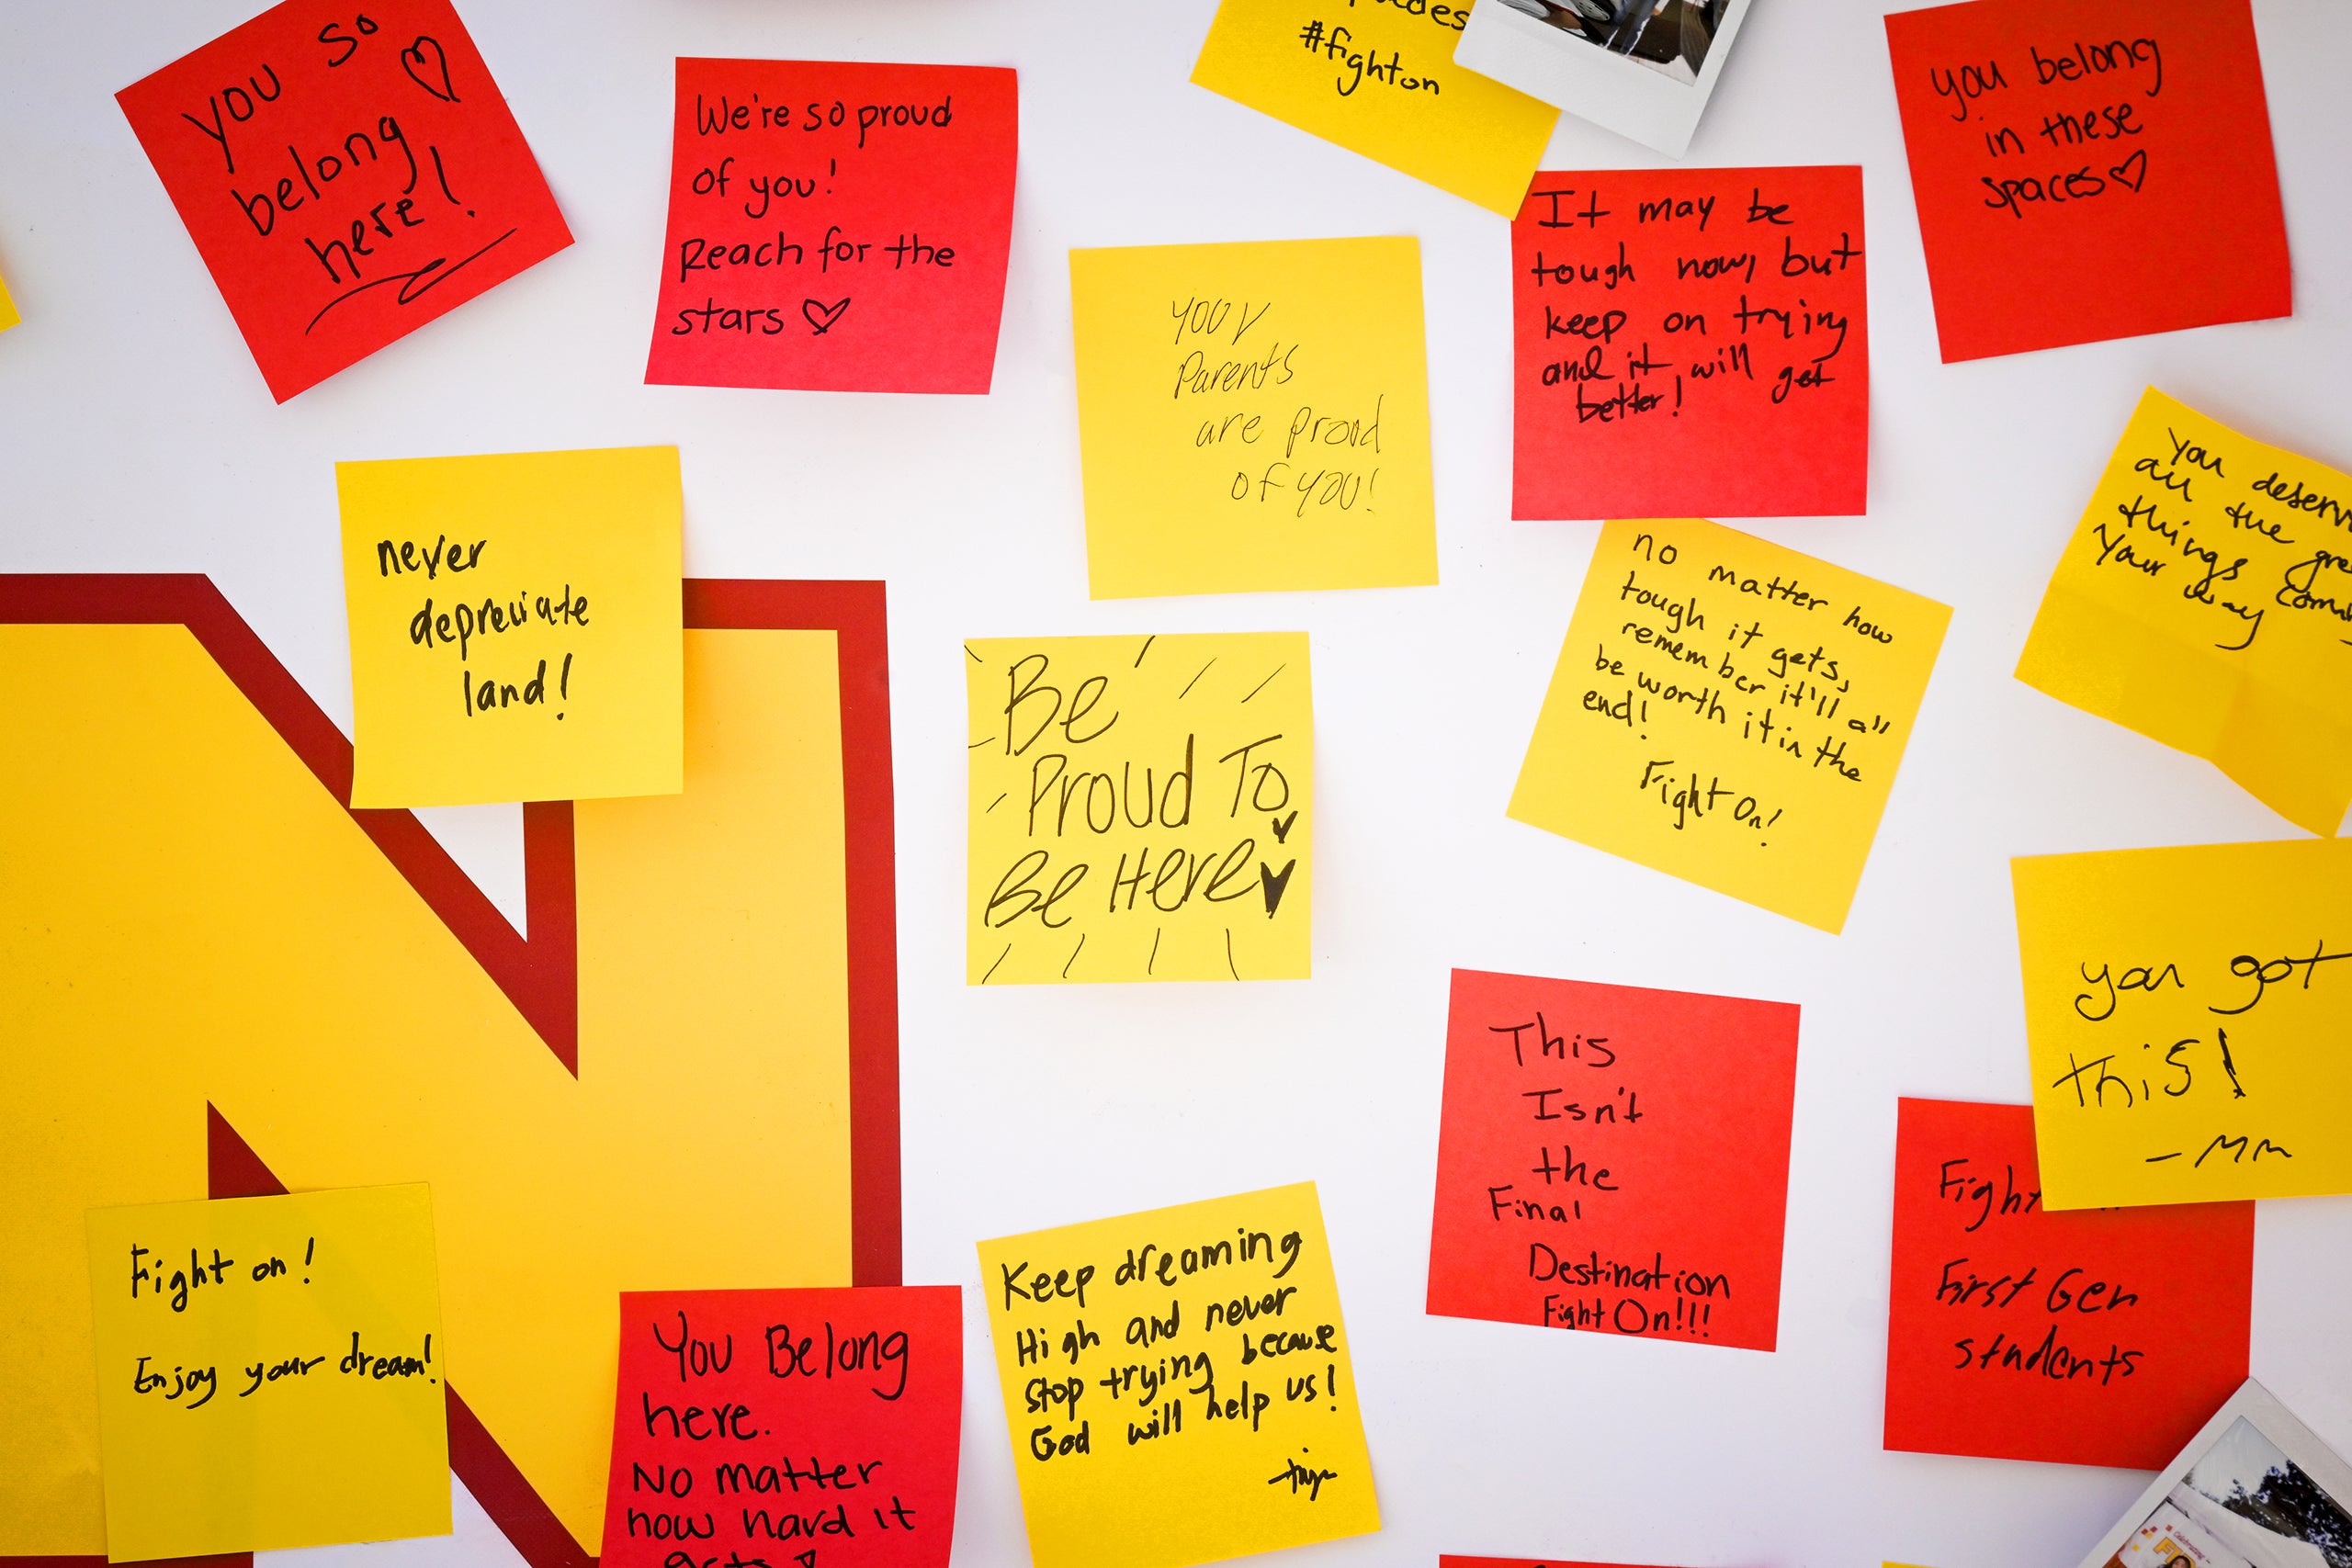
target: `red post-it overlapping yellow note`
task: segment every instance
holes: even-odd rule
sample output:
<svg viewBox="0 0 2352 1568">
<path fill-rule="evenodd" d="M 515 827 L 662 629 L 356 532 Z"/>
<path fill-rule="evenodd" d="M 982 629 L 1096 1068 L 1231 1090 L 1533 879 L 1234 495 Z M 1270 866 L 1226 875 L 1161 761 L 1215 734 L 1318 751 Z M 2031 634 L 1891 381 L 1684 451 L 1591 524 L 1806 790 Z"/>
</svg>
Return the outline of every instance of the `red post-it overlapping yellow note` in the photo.
<svg viewBox="0 0 2352 1568">
<path fill-rule="evenodd" d="M 1295 632 L 1148 637 L 972 639 L 966 644 L 968 720 L 967 982 L 973 984 L 1307 978 L 1310 971 L 1313 718 L 1307 637 Z"/>
<path fill-rule="evenodd" d="M 2266 804 L 2311 833 L 2334 834 L 2352 803 L 2352 476 L 2248 437 L 2150 387 L 2142 398 L 2051 581 L 2017 669 L 2018 678 L 2052 695 L 2212 762 Z"/>
<path fill-rule="evenodd" d="M 1093 598 L 1435 583 L 1437 575 L 1419 252 L 1409 237 L 1076 250 L 1070 259 L 1090 590 Z"/>
<path fill-rule="evenodd" d="M 1890 1450 L 2132 1468 L 2160 1468 L 2247 1375 L 2255 1219 L 2252 1203 L 2189 1204 L 2091 1213 L 2047 1212 L 2034 1151 L 2034 1112 L 2025 1106 L 1902 1099 L 1898 1114 L 1883 1443 Z"/>
<path fill-rule="evenodd" d="M 2148 5 L 2140 0 L 1972 0 L 1892 14 L 1883 18 L 1944 361 L 1949 362 L 2221 322 L 2282 316 L 2290 310 L 2290 261 L 2252 12 L 2248 0 Z"/>
<path fill-rule="evenodd" d="M 797 1564 L 810 1549 L 833 1568 L 945 1568 L 953 1543 L 963 1381 L 961 1291 L 951 1286 L 622 1292 L 616 1404 L 601 1562 L 603 1568 L 674 1568 L 683 1541 L 704 1560 Z"/>
<path fill-rule="evenodd" d="M 1762 1350 L 1775 1349 L 1798 1027 L 1795 1005 L 1457 969 L 1453 970 L 1427 1306 L 1429 1313 Z"/>
<path fill-rule="evenodd" d="M 979 1243 L 980 1271 L 1033 1561 L 1040 1568 L 1116 1562 L 1126 1568 L 1171 1568 L 1374 1531 L 1381 1524 L 1333 1267 L 1314 1184 L 1303 1183 Z"/>
<path fill-rule="evenodd" d="M 87 1217 L 108 1559 L 118 1562 L 448 1533 L 451 1517 L 438 1277 L 429 1190 L 414 1185 L 91 1210 Z"/>
<path fill-rule="evenodd" d="M 1853 165 L 1815 167 L 1543 174 L 1513 225 L 1514 447 L 1512 514 L 1522 519 L 1861 513 L 1865 506 L 1869 427 L 1869 362 L 1861 169 Z"/>
<path fill-rule="evenodd" d="M 683 788 L 684 714 L 681 483 L 676 448 L 650 447 L 338 463 L 337 469 L 356 708 L 354 807 L 403 807 L 675 794 Z"/>
<path fill-rule="evenodd" d="M 1950 616 L 1945 605 L 1707 521 L 1611 522 L 1603 528 L 1509 808 L 1510 816 L 1833 932 L 1842 929 Z"/>
<path fill-rule="evenodd" d="M 569 245 L 571 238 L 544 178 L 489 70 L 448 0 L 379 0 L 361 12 L 334 0 L 288 0 L 117 94 L 119 101 L 229 307 L 275 398 L 281 402 Z"/>
<path fill-rule="evenodd" d="M 1516 213 L 1557 117 L 1558 109 L 1454 63 L 1455 46 L 1469 12 L 1469 0 L 1410 0 L 1406 4 L 1354 5 L 1351 0 L 1223 0 L 1191 75 L 1193 83 L 1507 216 Z"/>
<path fill-rule="evenodd" d="M 2305 840 L 2027 857 L 2012 860 L 2038 1155 L 2047 1206 L 2066 1209 L 2352 1192 L 2352 840 Z"/>
<path fill-rule="evenodd" d="M 1010 240 L 1018 128 L 1018 79 L 1012 69 L 978 66 L 686 58 L 678 60 L 668 234 L 646 380 L 653 384 L 985 394 L 991 384 Z"/>
</svg>

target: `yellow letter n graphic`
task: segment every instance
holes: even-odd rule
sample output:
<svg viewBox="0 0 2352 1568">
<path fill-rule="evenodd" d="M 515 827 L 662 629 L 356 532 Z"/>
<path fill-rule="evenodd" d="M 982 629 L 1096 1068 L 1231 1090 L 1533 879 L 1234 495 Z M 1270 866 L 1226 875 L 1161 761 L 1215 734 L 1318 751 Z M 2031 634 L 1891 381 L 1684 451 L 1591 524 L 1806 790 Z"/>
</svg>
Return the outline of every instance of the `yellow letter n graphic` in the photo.
<svg viewBox="0 0 2352 1568">
<path fill-rule="evenodd" d="M 176 576 L 0 577 L 0 1173 L 6 1219 L 0 1273 L 0 1557 L 104 1551 L 84 1212 L 91 1206 L 417 1180 L 432 1184 L 447 1343 L 452 1466 L 536 1568 L 583 1563 L 599 1550 L 613 1394 L 618 1291 L 898 1282 L 899 1266 L 894 887 L 884 596 L 879 583 L 689 581 L 685 586 L 686 786 L 682 795 L 526 806 L 527 939 L 514 931 L 408 812 L 349 810 L 350 746 L 205 578 Z"/>
</svg>

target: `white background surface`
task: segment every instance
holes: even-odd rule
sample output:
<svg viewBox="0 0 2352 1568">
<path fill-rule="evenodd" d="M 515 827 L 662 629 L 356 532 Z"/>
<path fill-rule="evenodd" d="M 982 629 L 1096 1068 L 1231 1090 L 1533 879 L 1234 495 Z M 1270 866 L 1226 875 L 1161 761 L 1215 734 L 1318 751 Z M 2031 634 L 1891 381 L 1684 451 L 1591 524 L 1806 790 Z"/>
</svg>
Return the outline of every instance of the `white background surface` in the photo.
<svg viewBox="0 0 2352 1568">
<path fill-rule="evenodd" d="M 650 443 L 683 448 L 690 575 L 887 578 L 895 701 L 908 1280 L 978 1282 L 974 1239 L 1311 1177 L 1329 1217 L 1386 1530 L 1295 1554 L 1296 1564 L 1430 1564 L 1440 1550 L 1695 1565 L 1918 1562 L 1951 1568 L 2071 1565 L 2145 1481 L 2139 1472 L 1882 1453 L 1879 1443 L 1895 1096 L 2024 1100 L 2027 1088 L 2007 856 L 2292 834 L 2210 767 L 2041 697 L 2008 675 L 2047 575 L 2142 386 L 2149 380 L 2260 437 L 2352 468 L 2351 6 L 2339 0 L 2255 0 L 2296 273 L 2295 317 L 1946 367 L 1939 359 L 1876 0 L 1768 0 L 1749 21 L 1690 153 L 1696 165 L 1860 162 L 1866 170 L 1875 389 L 1870 516 L 1758 524 L 1755 532 L 1951 604 L 1952 626 L 1844 937 L 1834 938 L 1505 819 L 1502 813 L 1597 528 L 1510 522 L 1507 225 L 1500 219 L 1186 84 L 1214 0 L 462 0 L 461 10 L 548 175 L 578 243 L 284 407 L 276 407 L 110 95 L 248 16 L 254 0 L 9 0 L 0 84 L 0 262 L 28 321 L 0 339 L 0 570 L 207 571 L 329 713 L 350 721 L 332 465 L 334 459 Z M 1065 251 L 1072 245 L 1412 233 L 1424 246 L 1442 586 L 1431 589 L 1089 604 L 1085 587 Z M 1804 1005 L 1781 1332 L 1774 1355 L 1436 1318 L 1422 1314 L 1448 966 L 1457 965 L 1793 1000 Z M 967 989 L 961 982 L 964 636 L 1306 628 L 1317 697 L 1316 977 L 1309 983 Z M 1014 239 L 994 394 L 978 400 L 643 387 L 662 239 L 674 54 L 963 62 L 1020 68 L 1023 122 Z M 2260 1206 L 2253 1368 L 2324 1438 L 2352 1454 L 2352 1198 Z M 1001 1402 L 972 1298 L 958 1562 L 1026 1561 Z M 477 875 L 521 916 L 517 811 L 435 814 Z M 512 1549 L 462 1503 L 457 1538 L 326 1552 L 370 1568 L 514 1563 Z M 1632 143 L 1564 118 L 1546 169 L 1659 165 Z"/>
</svg>

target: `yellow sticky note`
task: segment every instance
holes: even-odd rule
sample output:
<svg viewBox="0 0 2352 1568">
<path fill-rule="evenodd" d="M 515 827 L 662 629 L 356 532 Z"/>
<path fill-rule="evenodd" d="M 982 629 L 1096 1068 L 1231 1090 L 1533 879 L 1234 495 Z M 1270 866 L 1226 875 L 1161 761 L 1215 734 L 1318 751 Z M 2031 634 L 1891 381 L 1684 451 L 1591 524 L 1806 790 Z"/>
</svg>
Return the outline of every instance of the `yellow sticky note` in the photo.
<svg viewBox="0 0 2352 1568">
<path fill-rule="evenodd" d="M 287 1196 L 92 1209 L 85 1216 L 97 1361 L 107 1558 L 118 1562 L 445 1534 L 452 1530 L 439 1296 L 430 1193 L 422 1184 L 317 1191 Z"/>
<path fill-rule="evenodd" d="M 21 317 L 7 288 L 5 278 L 0 278 L 0 332 L 20 323 Z"/>
<path fill-rule="evenodd" d="M 858 835 L 887 753 L 843 706 L 880 679 L 880 596 L 786 582 L 748 591 L 686 634 L 687 788 L 680 795 L 582 802 L 573 811 L 579 1075 L 503 991 L 495 937 L 455 932 L 409 880 L 416 857 L 389 855 L 333 798 L 276 726 L 307 712 L 306 700 L 225 668 L 180 624 L 0 625 L 0 1057 L 7 1066 L 0 1117 L 0 1556 L 104 1552 L 99 1400 L 85 1215 L 91 1209 L 206 1192 L 208 1101 L 281 1180 L 305 1190 L 430 1180 L 453 1386 L 586 1555 L 598 1552 L 608 1482 L 616 1292 L 663 1279 L 725 1288 L 851 1285 L 871 1082 L 853 1018 L 889 933 L 855 915 L 888 870 Z M 731 1132 L 684 1157 L 649 1127 L 724 1124 Z M 741 1212 L 756 1224 L 683 1224 L 678 1216 Z M 154 598 L 123 597 L 124 612 L 153 615 Z"/>
<path fill-rule="evenodd" d="M 1192 82 L 1499 213 L 1516 217 L 1557 118 L 1557 108 L 1454 63 L 1454 50 L 1469 9 L 1469 0 L 1415 0 L 1359 5 L 1353 0 L 1223 0 L 1193 72 Z"/>
<path fill-rule="evenodd" d="M 354 807 L 405 807 L 677 794 L 683 787 L 682 490 L 676 448 L 647 447 L 338 463 L 337 473 L 356 710 Z"/>
<path fill-rule="evenodd" d="M 1950 616 L 1947 606 L 1708 521 L 1609 522 L 1603 528 L 1508 810 L 1510 817 L 1836 933 L 1842 929 Z"/>
<path fill-rule="evenodd" d="M 2210 761 L 2267 805 L 2312 833 L 2335 834 L 2352 801 L 2352 476 L 2251 439 L 2149 387 L 2131 420 L 2049 585 L 2015 674 L 2057 698 Z"/>
<path fill-rule="evenodd" d="M 2041 1180 L 2049 1208 L 2216 1201 L 2352 1191 L 2352 841 L 2300 840 L 2018 858 L 2012 862 Z"/>
<path fill-rule="evenodd" d="M 1033 1560 L 1037 1568 L 1170 1568 L 1375 1531 L 1380 1521 L 1335 1278 L 1315 1186 L 1308 1182 L 979 1243 L 980 1270 Z"/>
<path fill-rule="evenodd" d="M 966 642 L 968 719 L 967 982 L 972 984 L 1307 978 L 1311 969 L 1312 705 L 1307 637 L 1302 633 L 975 639 Z"/>
<path fill-rule="evenodd" d="M 1098 599 L 1170 594 L 1429 584 L 1437 581 L 1419 253 L 1417 240 L 1396 237 L 1079 250 L 1069 253 L 1091 596 Z"/>
</svg>

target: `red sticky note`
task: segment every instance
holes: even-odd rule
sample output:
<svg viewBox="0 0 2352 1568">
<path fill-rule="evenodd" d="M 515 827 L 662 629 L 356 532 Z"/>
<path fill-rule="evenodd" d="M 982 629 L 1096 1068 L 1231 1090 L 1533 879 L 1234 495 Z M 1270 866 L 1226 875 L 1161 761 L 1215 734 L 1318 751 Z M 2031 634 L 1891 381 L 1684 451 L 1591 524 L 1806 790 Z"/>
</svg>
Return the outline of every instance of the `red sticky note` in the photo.
<svg viewBox="0 0 2352 1568">
<path fill-rule="evenodd" d="M 2147 0 L 1973 0 L 1886 16 L 1885 25 L 1943 358 L 1950 362 L 2291 312 L 2290 263 L 2250 0 L 2148 5 Z"/>
<path fill-rule="evenodd" d="M 1899 1102 L 1883 1447 L 1892 1450 L 2146 1469 L 2162 1469 L 2247 1376 L 2255 1213 L 2251 1201 L 2046 1213 L 2041 1205 L 2030 1107 L 1905 1099 Z"/>
<path fill-rule="evenodd" d="M 1453 975 L 1427 1311 L 1442 1314 L 1770 1350 L 1775 1348 L 1799 1008 L 1790 1004 L 1455 969 Z"/>
<path fill-rule="evenodd" d="M 1861 171 L 1858 166 L 1538 174 L 1513 229 L 1515 364 L 1513 517 L 1584 518 L 1860 514 L 1865 509 L 1869 423 L 1869 361 Z"/>
<path fill-rule="evenodd" d="M 960 1289 L 945 1286 L 622 1292 L 616 1410 L 601 1562 L 604 1568 L 668 1568 L 684 1542 L 697 1562 L 797 1563 L 812 1547 L 828 1568 L 946 1568 L 955 1519 L 962 1384 Z"/>
<path fill-rule="evenodd" d="M 447 0 L 382 0 L 360 12 L 329 0 L 288 0 L 117 94 L 121 106 L 225 299 L 275 398 L 281 402 L 569 245 L 571 235 L 491 73 Z"/>
<path fill-rule="evenodd" d="M 646 377 L 647 383 L 875 391 L 987 393 L 991 382 L 1008 256 L 1018 133 L 1017 74 L 1011 68 L 682 58 L 677 62 L 673 164 L 662 288 Z"/>
</svg>

